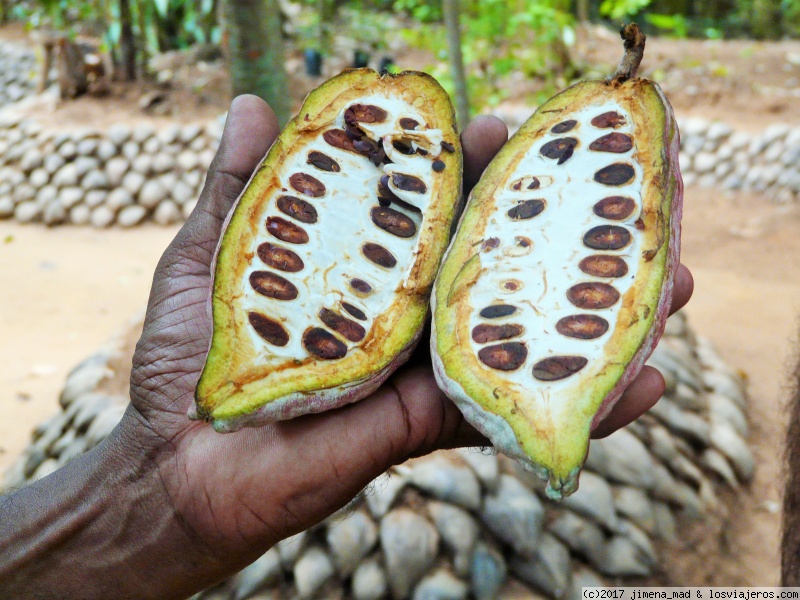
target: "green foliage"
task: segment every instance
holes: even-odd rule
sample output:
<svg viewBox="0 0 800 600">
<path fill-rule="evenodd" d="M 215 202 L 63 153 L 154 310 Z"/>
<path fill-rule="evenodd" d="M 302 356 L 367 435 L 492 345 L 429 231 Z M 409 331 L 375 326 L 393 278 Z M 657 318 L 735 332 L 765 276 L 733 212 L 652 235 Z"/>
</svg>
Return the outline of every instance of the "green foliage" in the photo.
<svg viewBox="0 0 800 600">
<path fill-rule="evenodd" d="M 483 0 L 469 4 L 464 8 L 461 19 L 463 57 L 467 73 L 467 81 L 472 108 L 475 113 L 487 106 L 493 106 L 506 99 L 512 86 L 508 79 L 514 76 L 526 79 L 538 78 L 544 80 L 549 88 L 545 93 L 545 98 L 550 95 L 556 84 L 556 78 L 565 76 L 571 68 L 567 44 L 574 36 L 568 2 L 557 0 L 544 0 L 537 2 L 521 0 Z M 453 93 L 453 82 L 447 63 L 446 35 L 441 24 L 427 23 L 401 33 L 410 46 L 431 51 L 439 61 L 427 68 L 443 85 L 449 93 Z"/>
<path fill-rule="evenodd" d="M 435 0 L 430 2 L 425 0 L 394 0 L 392 7 L 395 12 L 403 13 L 407 14 L 420 23 L 425 23 L 440 22 L 443 17 L 441 0 Z"/>
<path fill-rule="evenodd" d="M 651 0 L 603 0 L 600 5 L 599 10 L 601 15 L 616 21 L 637 13 L 644 9 L 650 4 Z"/>
<path fill-rule="evenodd" d="M 688 37 L 689 27 L 687 20 L 683 15 L 679 14 L 670 15 L 660 14 L 652 14 L 648 13 L 645 17 L 645 21 L 650 25 L 657 28 L 661 32 L 675 38 L 684 39 Z"/>
</svg>

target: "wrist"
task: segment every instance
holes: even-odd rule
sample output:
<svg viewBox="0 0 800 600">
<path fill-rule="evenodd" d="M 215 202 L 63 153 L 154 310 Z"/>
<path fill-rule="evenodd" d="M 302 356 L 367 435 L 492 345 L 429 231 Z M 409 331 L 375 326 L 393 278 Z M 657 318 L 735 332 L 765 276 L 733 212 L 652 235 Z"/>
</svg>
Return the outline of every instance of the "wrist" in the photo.
<svg viewBox="0 0 800 600">
<path fill-rule="evenodd" d="M 134 409 L 129 409 L 119 426 L 102 444 L 44 479 L 0 498 L 0 597 L 129 598 L 180 598 L 191 594 L 195 587 L 206 584 L 201 573 L 214 562 L 176 512 L 164 486 L 158 465 L 169 459 L 169 447 L 138 420 Z"/>
</svg>

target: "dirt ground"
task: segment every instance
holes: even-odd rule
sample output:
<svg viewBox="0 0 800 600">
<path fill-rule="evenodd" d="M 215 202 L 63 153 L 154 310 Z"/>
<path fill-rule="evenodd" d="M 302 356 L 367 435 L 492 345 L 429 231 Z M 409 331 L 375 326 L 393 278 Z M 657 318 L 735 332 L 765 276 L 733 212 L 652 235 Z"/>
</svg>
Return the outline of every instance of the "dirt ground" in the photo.
<svg viewBox="0 0 800 600">
<path fill-rule="evenodd" d="M 674 585 L 777 585 L 779 578 L 779 534 L 781 487 L 781 457 L 788 375 L 793 364 L 800 311 L 800 206 L 777 206 L 755 195 L 732 195 L 691 187 L 685 197 L 683 260 L 693 271 L 696 283 L 695 296 L 686 310 L 695 331 L 711 339 L 724 358 L 747 374 L 751 399 L 751 439 L 758 463 L 754 484 L 742 492 L 734 512 L 727 516 L 722 544 L 704 538 L 703 528 L 687 531 L 681 546 L 671 553 L 670 579 Z M 57 410 L 57 394 L 68 370 L 114 334 L 145 304 L 154 266 L 176 229 L 147 226 L 128 231 L 64 227 L 52 229 L 0 221 L 0 269 L 5 284 L 0 285 L 0 415 L 0 471 L 7 467 L 27 442 L 31 428 Z M 757 132 L 773 122 L 800 124 L 800 42 L 777 43 L 676 41 L 651 39 L 643 72 L 661 80 L 680 118 L 688 116 L 719 118 L 740 129 Z M 132 93 L 103 113 L 96 99 L 53 109 L 47 118 L 57 122 L 79 121 L 82 115 L 103 115 L 97 118 L 127 120 L 137 116 Z M 614 35 L 594 33 L 575 50 L 579 57 L 612 67 L 619 53 Z M 721 560 L 708 564 L 686 549 L 719 555 Z M 294 88 L 298 102 L 305 91 L 299 86 Z M 189 105 L 180 118 L 195 114 Z M 510 102 L 525 102 L 521 95 Z M 206 105 L 196 114 L 207 114 Z"/>
</svg>

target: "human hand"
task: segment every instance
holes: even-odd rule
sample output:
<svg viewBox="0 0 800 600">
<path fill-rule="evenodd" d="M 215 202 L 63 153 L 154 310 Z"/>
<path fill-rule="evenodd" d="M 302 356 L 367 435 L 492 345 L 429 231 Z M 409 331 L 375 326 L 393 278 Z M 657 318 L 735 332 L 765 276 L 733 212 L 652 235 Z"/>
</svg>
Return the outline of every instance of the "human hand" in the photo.
<svg viewBox="0 0 800 600">
<path fill-rule="evenodd" d="M 206 308 L 211 286 L 210 264 L 227 214 L 279 131 L 274 115 L 260 99 L 245 95 L 232 104 L 221 145 L 196 209 L 163 255 L 155 274 L 143 332 L 135 353 L 131 381 L 131 405 L 112 436 L 80 462 L 57 473 L 49 489 L 62 484 L 64 500 L 58 513 L 27 518 L 29 537 L 35 538 L 43 520 L 68 521 L 73 537 L 52 539 L 59 546 L 48 554 L 51 562 L 32 559 L 38 590 L 57 590 L 65 598 L 73 588 L 86 598 L 128 598 L 182 598 L 207 587 L 243 568 L 276 542 L 313 525 L 344 505 L 374 478 L 394 464 L 439 448 L 488 444 L 435 385 L 426 344 L 374 394 L 358 402 L 333 411 L 222 435 L 205 423 L 186 419 L 208 347 L 212 325 Z M 463 133 L 465 194 L 478 180 L 484 168 L 506 140 L 508 131 L 498 119 L 476 118 Z M 657 370 L 646 367 L 594 434 L 605 436 L 639 416 L 658 400 L 665 386 Z M 692 294 L 691 274 L 683 267 L 678 271 L 672 308 L 677 311 Z M 31 582 L 30 574 L 18 569 L 18 580 Z M 86 523 L 86 505 L 92 506 L 92 523 Z M 47 491 L 47 478 L 39 483 Z"/>
</svg>

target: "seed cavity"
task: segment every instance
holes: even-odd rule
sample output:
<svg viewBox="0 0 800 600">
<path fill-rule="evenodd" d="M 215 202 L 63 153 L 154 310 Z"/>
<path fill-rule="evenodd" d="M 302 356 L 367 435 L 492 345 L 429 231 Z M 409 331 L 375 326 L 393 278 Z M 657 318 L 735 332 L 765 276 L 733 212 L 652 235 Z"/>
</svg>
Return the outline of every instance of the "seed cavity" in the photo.
<svg viewBox="0 0 800 600">
<path fill-rule="evenodd" d="M 249 322 L 259 336 L 269 343 L 276 346 L 285 346 L 289 340 L 289 335 L 286 329 L 278 322 L 258 312 L 248 312 L 248 318 Z"/>
<path fill-rule="evenodd" d="M 405 117 L 399 119 L 399 124 L 402 129 L 407 130 L 415 130 L 419 126 L 419 122 L 412 118 Z"/>
<path fill-rule="evenodd" d="M 584 314 L 573 315 L 560 319 L 556 325 L 556 330 L 563 335 L 568 337 L 587 340 L 595 339 L 603 335 L 607 332 L 609 325 L 605 319 L 596 315 Z"/>
<path fill-rule="evenodd" d="M 378 106 L 366 104 L 353 104 L 346 109 L 344 115 L 345 123 L 352 126 L 357 122 L 366 123 L 377 123 L 385 121 L 387 116 L 387 112 Z"/>
<path fill-rule="evenodd" d="M 317 211 L 313 205 L 306 201 L 289 195 L 283 195 L 277 199 L 277 205 L 280 211 L 289 216 L 303 223 L 309 224 L 316 223 L 318 216 Z"/>
<path fill-rule="evenodd" d="M 367 295 L 365 294 L 370 294 L 373 290 L 372 286 L 367 282 L 361 279 L 357 278 L 352 278 L 349 283 L 352 289 L 360 294 Z"/>
<path fill-rule="evenodd" d="M 577 124 L 577 120 L 570 119 L 557 124 L 551 128 L 551 132 L 555 134 L 561 134 L 566 133 L 570 131 L 575 128 Z"/>
<path fill-rule="evenodd" d="M 564 379 L 576 373 L 585 367 L 588 363 L 588 359 L 580 356 L 554 356 L 542 360 L 536 363 L 533 368 L 533 377 L 541 381 L 555 381 Z"/>
<path fill-rule="evenodd" d="M 307 163 L 312 165 L 324 171 L 331 172 L 340 172 L 341 169 L 339 164 L 331 157 L 319 151 L 312 151 L 308 153 Z"/>
<path fill-rule="evenodd" d="M 415 176 L 401 173 L 391 173 L 392 184 L 398 189 L 411 192 L 423 194 L 427 192 L 427 186 L 422 180 Z"/>
<path fill-rule="evenodd" d="M 620 299 L 620 294 L 618 290 L 609 284 L 600 282 L 584 282 L 571 287 L 567 292 L 567 299 L 574 305 L 582 309 L 604 309 L 612 306 Z"/>
<path fill-rule="evenodd" d="M 592 255 L 580 260 L 579 267 L 581 271 L 591 276 L 609 278 L 617 278 L 625 276 L 628 272 L 628 267 L 626 261 L 620 257 L 611 255 Z"/>
<path fill-rule="evenodd" d="M 357 323 L 348 319 L 337 313 L 326 308 L 322 308 L 319 313 L 319 317 L 324 324 L 332 330 L 338 333 L 347 339 L 353 342 L 358 342 L 364 339 L 366 333 L 364 327 Z"/>
<path fill-rule="evenodd" d="M 403 238 L 412 238 L 416 233 L 416 225 L 408 216 L 392 208 L 379 206 L 374 206 L 371 211 L 371 219 L 375 225 L 393 235 Z"/>
<path fill-rule="evenodd" d="M 528 238 L 524 236 L 515 236 L 513 245 L 507 246 L 503 252 L 505 256 L 514 257 L 518 257 L 525 256 L 531 253 L 533 249 L 533 242 Z"/>
<path fill-rule="evenodd" d="M 392 268 L 397 264 L 397 260 L 391 252 L 382 246 L 377 244 L 367 242 L 362 247 L 362 252 L 367 259 L 380 266 L 388 268 Z"/>
<path fill-rule="evenodd" d="M 303 335 L 302 342 L 303 346 L 311 355 L 324 360 L 338 359 L 343 357 L 347 354 L 347 349 L 346 345 L 332 334 L 324 329 L 317 327 L 306 329 Z"/>
<path fill-rule="evenodd" d="M 255 271 L 250 274 L 249 279 L 251 285 L 256 292 L 266 297 L 284 301 L 296 299 L 298 295 L 298 290 L 295 285 L 286 279 L 274 273 L 267 271 Z"/>
<path fill-rule="evenodd" d="M 541 147 L 540 152 L 545 157 L 556 160 L 559 165 L 567 161 L 572 155 L 578 143 L 578 139 L 571 137 L 565 137 L 556 139 L 546 143 Z"/>
<path fill-rule="evenodd" d="M 481 310 L 479 314 L 482 318 L 492 319 L 505 317 L 515 313 L 518 309 L 514 306 L 505 304 L 497 304 L 495 305 L 491 305 Z"/>
<path fill-rule="evenodd" d="M 601 200 L 594 205 L 593 210 L 594 214 L 605 219 L 616 220 L 623 220 L 627 218 L 632 214 L 636 207 L 635 201 L 632 198 L 624 196 L 609 196 Z"/>
<path fill-rule="evenodd" d="M 472 338 L 476 343 L 483 344 L 513 338 L 522 334 L 524 330 L 523 326 L 519 324 L 505 324 L 501 325 L 483 324 L 478 324 L 472 331 Z"/>
<path fill-rule="evenodd" d="M 500 239 L 496 237 L 492 237 L 483 241 L 481 248 L 483 252 L 488 252 L 499 247 L 500 243 Z"/>
<path fill-rule="evenodd" d="M 521 220 L 530 219 L 542 213 L 546 205 L 544 199 L 532 199 L 519 202 L 516 206 L 507 211 L 507 215 L 512 219 L 517 220 Z"/>
<path fill-rule="evenodd" d="M 304 267 L 304 261 L 294 252 L 286 248 L 266 242 L 259 245 L 257 249 L 258 256 L 264 263 L 273 268 L 286 272 L 294 273 L 301 271 Z"/>
<path fill-rule="evenodd" d="M 415 149 L 411 146 L 403 142 L 398 140 L 392 141 L 392 146 L 398 151 L 402 154 L 407 155 L 412 155 L 416 153 Z"/>
<path fill-rule="evenodd" d="M 521 191 L 541 188 L 553 183 L 553 178 L 549 176 L 526 176 L 512 181 L 509 187 L 512 191 Z"/>
<path fill-rule="evenodd" d="M 589 149 L 593 151 L 616 153 L 625 153 L 632 149 L 633 145 L 633 140 L 630 135 L 618 132 L 613 132 L 599 138 L 590 144 Z"/>
<path fill-rule="evenodd" d="M 363 321 L 367 321 L 367 315 L 361 310 L 357 307 L 351 304 L 346 302 L 342 302 L 341 305 L 344 310 L 352 316 L 357 319 Z"/>
<path fill-rule="evenodd" d="M 266 225 L 267 231 L 272 235 L 278 239 L 285 242 L 295 244 L 303 244 L 308 242 L 309 238 L 307 233 L 304 229 L 297 225 L 280 217 L 275 217 L 271 216 L 267 218 Z"/>
<path fill-rule="evenodd" d="M 631 242 L 632 237 L 630 232 L 624 227 L 609 225 L 601 225 L 591 229 L 584 235 L 583 242 L 587 247 L 598 250 L 618 250 L 623 248 Z"/>
<path fill-rule="evenodd" d="M 491 368 L 503 371 L 510 371 L 515 370 L 524 364 L 527 357 L 527 349 L 524 343 L 516 342 L 509 342 L 485 347 L 478 352 L 478 359 L 486 365 Z"/>
<path fill-rule="evenodd" d="M 614 163 L 597 171 L 594 177 L 595 181 L 604 185 L 613 186 L 619 186 L 627 184 L 634 178 L 635 174 L 634 168 L 630 164 L 624 163 Z"/>
<path fill-rule="evenodd" d="M 323 139 L 330 145 L 337 148 L 358 154 L 364 154 L 356 149 L 351 138 L 347 134 L 343 129 L 331 129 L 323 133 Z"/>
<path fill-rule="evenodd" d="M 626 118 L 615 111 L 608 111 L 610 112 L 603 113 L 593 118 L 591 122 L 592 125 L 598 128 L 611 128 L 615 129 L 627 123 Z"/>
<path fill-rule="evenodd" d="M 502 291 L 509 293 L 513 293 L 519 291 L 523 286 L 522 282 L 518 280 L 507 280 L 502 282 L 500 286 Z"/>
<path fill-rule="evenodd" d="M 432 169 L 436 172 L 441 172 L 446 168 L 446 164 L 443 161 L 439 160 L 435 160 L 432 164 Z"/>
</svg>

